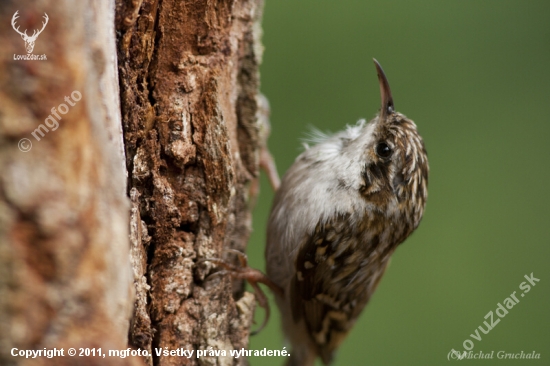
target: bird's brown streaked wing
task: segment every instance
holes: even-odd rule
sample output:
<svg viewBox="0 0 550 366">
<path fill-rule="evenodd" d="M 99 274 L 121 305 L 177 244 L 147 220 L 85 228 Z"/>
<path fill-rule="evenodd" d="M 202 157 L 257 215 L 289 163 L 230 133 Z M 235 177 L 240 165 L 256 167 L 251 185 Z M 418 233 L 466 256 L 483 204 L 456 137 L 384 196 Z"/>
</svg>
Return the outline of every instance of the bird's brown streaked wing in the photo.
<svg viewBox="0 0 550 366">
<path fill-rule="evenodd" d="M 303 243 L 297 257 L 296 268 L 296 273 L 292 283 L 291 292 L 292 313 L 295 323 L 303 318 L 308 328 L 311 339 L 317 348 L 317 352 L 322 358 L 325 363 L 330 362 L 334 351 L 345 337 L 370 296 L 368 283 L 374 273 L 360 269 L 370 263 L 372 268 L 378 267 L 378 257 L 377 252 L 372 250 L 366 242 L 361 245 L 356 235 L 349 230 L 348 218 L 340 216 L 331 223 L 318 225 L 314 233 Z"/>
</svg>

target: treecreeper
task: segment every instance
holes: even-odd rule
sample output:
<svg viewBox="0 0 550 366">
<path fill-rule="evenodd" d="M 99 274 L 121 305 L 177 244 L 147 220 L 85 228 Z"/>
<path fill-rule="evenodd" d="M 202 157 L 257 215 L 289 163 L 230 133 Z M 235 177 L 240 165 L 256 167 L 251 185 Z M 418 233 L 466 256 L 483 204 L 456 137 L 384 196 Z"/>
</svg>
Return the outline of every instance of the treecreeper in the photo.
<svg viewBox="0 0 550 366">
<path fill-rule="evenodd" d="M 248 280 L 255 290 L 259 304 L 266 309 L 266 322 L 269 315 L 269 305 L 257 282 L 267 284 L 273 292 L 281 315 L 283 331 L 291 346 L 287 366 L 310 366 L 319 356 L 326 366 L 333 361 L 337 349 L 350 331 L 375 290 L 395 249 L 417 228 L 422 218 L 427 198 L 429 166 L 425 146 L 414 122 L 396 110 L 388 81 L 379 63 L 374 60 L 378 76 L 381 96 L 380 112 L 368 123 L 364 120 L 333 135 L 316 134 L 314 145 L 307 147 L 285 174 L 276 192 L 268 222 L 266 251 L 267 275 L 248 267 L 244 255 L 240 253 L 241 267 L 234 266 L 215 258 L 204 259 L 221 265 L 235 277 Z"/>
</svg>

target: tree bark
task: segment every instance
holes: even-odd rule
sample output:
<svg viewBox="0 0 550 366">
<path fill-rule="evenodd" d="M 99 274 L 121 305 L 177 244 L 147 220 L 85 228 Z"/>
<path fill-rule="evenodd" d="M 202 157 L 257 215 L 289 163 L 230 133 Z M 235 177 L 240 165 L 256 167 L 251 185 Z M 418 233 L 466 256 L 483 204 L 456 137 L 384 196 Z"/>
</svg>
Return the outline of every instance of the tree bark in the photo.
<svg viewBox="0 0 550 366">
<path fill-rule="evenodd" d="M 154 356 L 146 361 L 151 365 L 222 365 L 245 364 L 247 360 L 230 358 L 229 350 L 246 348 L 255 303 L 252 294 L 243 293 L 242 284 L 236 283 L 232 294 L 229 276 L 211 276 L 215 269 L 211 263 L 199 261 L 205 258 L 228 258 L 227 248 L 243 251 L 250 232 L 249 185 L 258 176 L 259 146 L 257 118 L 259 77 L 258 70 L 262 49 L 259 42 L 262 2 L 255 0 L 161 0 L 117 0 L 116 19 L 122 112 L 129 191 L 132 202 L 131 227 L 131 253 L 136 291 L 135 311 L 130 331 L 130 342 L 135 347 L 148 350 Z M 210 356 L 190 359 L 155 355 L 157 348 L 195 350 L 224 350 L 228 356 Z"/>
<path fill-rule="evenodd" d="M 125 349 L 127 342 L 128 321 L 133 304 L 128 235 L 129 203 L 126 193 L 126 173 L 119 107 L 114 28 L 114 2 L 45 0 L 40 2 L 26 0 L 16 2 L 0 2 L 0 42 L 2 50 L 0 86 L 0 365 L 18 364 L 87 365 L 134 364 L 129 358 L 67 357 L 68 348 Z M 33 29 L 41 29 L 45 12 L 50 20 L 35 42 L 34 54 L 46 54 L 47 60 L 37 61 L 13 59 L 26 52 L 23 41 L 8 20 L 18 11 L 17 25 L 31 35 Z M 65 357 L 28 359 L 11 355 L 11 349 L 28 350 L 54 349 L 64 348 Z"/>
<path fill-rule="evenodd" d="M 255 304 L 254 296 L 227 275 L 214 275 L 216 266 L 202 259 L 215 257 L 235 261 L 226 249 L 244 251 L 251 227 L 249 187 L 257 180 L 260 150 L 258 97 L 262 0 L 183 0 L 25 1 L 0 3 L 0 43 L 2 50 L 0 81 L 0 354 L 0 364 L 76 364 L 221 365 L 246 364 L 246 359 L 229 357 L 229 350 L 246 348 Z M 37 39 L 33 53 L 48 56 L 43 62 L 11 58 L 27 52 L 22 38 L 7 20 L 18 10 L 20 29 L 40 29 L 46 13 L 49 21 Z M 67 357 L 68 348 L 103 348 L 103 352 L 126 349 L 127 345 L 149 351 L 150 358 Z M 64 348 L 64 357 L 29 359 L 11 356 L 12 349 L 38 350 Z M 158 349 L 195 351 L 193 358 L 156 355 Z M 224 351 L 228 356 L 210 356 L 196 357 L 198 351 Z"/>
</svg>

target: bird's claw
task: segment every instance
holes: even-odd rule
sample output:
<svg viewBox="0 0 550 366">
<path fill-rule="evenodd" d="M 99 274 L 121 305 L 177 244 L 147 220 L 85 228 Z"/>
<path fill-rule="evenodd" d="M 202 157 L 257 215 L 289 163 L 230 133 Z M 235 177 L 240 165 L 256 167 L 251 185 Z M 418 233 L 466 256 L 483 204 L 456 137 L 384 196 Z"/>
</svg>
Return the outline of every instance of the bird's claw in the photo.
<svg viewBox="0 0 550 366">
<path fill-rule="evenodd" d="M 210 262 L 214 263 L 223 268 L 221 271 L 214 273 L 229 274 L 234 278 L 245 280 L 252 286 L 257 301 L 260 307 L 264 308 L 266 313 L 264 320 L 259 328 L 251 333 L 251 335 L 258 334 L 266 325 L 270 316 L 270 308 L 269 303 L 265 294 L 258 284 L 262 283 L 269 287 L 273 291 L 279 295 L 283 296 L 283 290 L 259 270 L 248 267 L 248 263 L 247 256 L 242 252 L 232 249 L 227 249 L 237 255 L 240 266 L 236 266 L 218 258 L 205 258 L 201 259 L 196 263 Z"/>
</svg>

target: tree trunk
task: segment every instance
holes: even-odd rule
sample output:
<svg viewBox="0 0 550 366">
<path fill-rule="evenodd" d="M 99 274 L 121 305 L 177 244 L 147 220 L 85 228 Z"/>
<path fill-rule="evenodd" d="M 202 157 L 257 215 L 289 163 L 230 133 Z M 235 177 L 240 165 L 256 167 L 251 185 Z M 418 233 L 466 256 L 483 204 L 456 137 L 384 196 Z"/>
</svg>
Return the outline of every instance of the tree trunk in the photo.
<svg viewBox="0 0 550 366">
<path fill-rule="evenodd" d="M 196 264 L 201 258 L 226 258 L 228 248 L 244 251 L 250 230 L 250 211 L 248 205 L 248 185 L 258 174 L 258 128 L 256 121 L 259 82 L 258 69 L 261 53 L 259 22 L 262 4 L 257 0 L 191 1 L 165 0 L 121 1 L 117 2 L 118 57 L 119 61 L 123 125 L 132 204 L 131 235 L 132 256 L 137 294 L 130 338 L 133 346 L 150 351 L 154 356 L 147 362 L 157 365 L 199 364 L 208 365 L 228 365 L 246 362 L 229 357 L 229 351 L 247 346 L 254 305 L 253 295 L 243 296 L 241 287 L 232 295 L 229 276 L 211 276 L 213 268 L 210 263 Z M 203 357 L 189 360 L 155 355 L 154 348 L 196 350 L 224 350 L 228 357 Z"/>
<path fill-rule="evenodd" d="M 246 364 L 246 360 L 229 357 L 229 350 L 246 347 L 255 304 L 254 297 L 226 275 L 213 275 L 217 266 L 200 260 L 213 257 L 234 260 L 227 248 L 244 251 L 251 227 L 249 187 L 258 176 L 259 151 L 258 100 L 262 0 L 177 0 L 45 1 L 1 2 L 0 43 L 8 58 L 1 58 L 0 89 L 0 327 L 0 364 L 79 364 L 219 365 Z M 41 29 L 45 12 L 50 20 L 37 39 L 33 53 L 47 55 L 45 61 L 11 60 L 12 55 L 26 54 L 24 42 L 7 20 L 19 9 L 19 29 Z M 68 348 L 126 349 L 127 345 L 150 352 L 150 358 L 96 357 L 67 357 Z M 64 348 L 64 357 L 27 359 L 10 355 L 14 347 L 20 350 Z M 158 349 L 195 351 L 192 358 L 156 355 Z M 227 356 L 206 355 L 197 359 L 197 351 L 224 350 Z"/>
<path fill-rule="evenodd" d="M 128 238 L 129 202 L 126 196 L 126 174 L 120 118 L 114 30 L 114 2 L 80 1 L 43 1 L 39 3 L 28 1 L 1 2 L 0 42 L 2 50 L 0 81 L 0 288 L 0 364 L 131 364 L 127 358 L 67 357 L 68 348 L 122 349 L 126 347 L 128 320 L 132 310 L 132 293 Z M 27 35 L 40 28 L 45 20 L 44 13 L 50 20 L 37 39 L 33 52 L 38 55 L 46 54 L 47 60 L 38 61 L 15 59 L 17 55 L 26 54 L 25 44 L 15 29 L 28 29 Z M 11 355 L 12 347 L 23 351 L 55 348 L 64 348 L 65 357 L 28 359 Z M 9 20 L 17 10 L 16 25 L 12 30 Z"/>
</svg>

